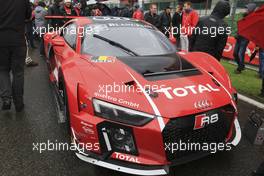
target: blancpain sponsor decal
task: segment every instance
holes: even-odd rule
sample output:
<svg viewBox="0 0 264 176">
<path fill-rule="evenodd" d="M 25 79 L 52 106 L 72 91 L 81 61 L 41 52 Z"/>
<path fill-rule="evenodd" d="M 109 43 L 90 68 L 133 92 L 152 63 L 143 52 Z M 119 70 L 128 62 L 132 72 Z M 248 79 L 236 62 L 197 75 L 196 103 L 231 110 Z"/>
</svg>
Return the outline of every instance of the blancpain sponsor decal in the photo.
<svg viewBox="0 0 264 176">
<path fill-rule="evenodd" d="M 119 153 L 115 153 L 115 156 L 113 156 L 117 159 L 126 161 L 140 164 L 141 163 L 137 157 L 135 157 L 123 154 Z"/>
<path fill-rule="evenodd" d="M 180 97 L 185 97 L 189 95 L 190 94 L 201 94 L 207 92 L 219 92 L 220 90 L 221 89 L 215 88 L 209 84 L 204 85 L 200 84 L 198 85 L 192 85 L 183 87 L 175 88 L 169 87 L 163 88 L 159 90 L 155 91 L 161 93 L 162 93 L 169 99 L 173 99 L 173 96 Z"/>
<path fill-rule="evenodd" d="M 97 97 L 98 97 L 102 98 L 106 100 L 115 102 L 124 106 L 129 106 L 133 108 L 139 108 L 140 105 L 137 103 L 125 100 L 121 98 L 118 98 L 114 97 L 104 94 L 100 94 L 96 92 L 96 93 L 93 94 Z"/>
</svg>

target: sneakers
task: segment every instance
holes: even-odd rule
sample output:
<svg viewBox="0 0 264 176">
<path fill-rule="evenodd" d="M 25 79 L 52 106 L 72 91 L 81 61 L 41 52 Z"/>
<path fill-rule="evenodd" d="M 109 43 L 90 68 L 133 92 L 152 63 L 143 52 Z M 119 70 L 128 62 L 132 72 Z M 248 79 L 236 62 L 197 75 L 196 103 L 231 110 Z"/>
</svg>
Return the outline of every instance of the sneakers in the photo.
<svg viewBox="0 0 264 176">
<path fill-rule="evenodd" d="M 17 97 L 14 99 L 14 103 L 16 111 L 16 112 L 20 112 L 24 110 L 24 102 L 22 97 Z"/>
<path fill-rule="evenodd" d="M 27 57 L 25 62 L 27 67 L 34 67 L 40 65 L 38 63 L 34 61 L 29 57 Z"/>
<path fill-rule="evenodd" d="M 261 97 L 264 97 L 264 92 L 262 92 L 258 95 Z"/>
<path fill-rule="evenodd" d="M 239 67 L 233 72 L 236 74 L 241 74 L 243 70 L 244 72 L 245 68 L 246 67 Z"/>
<path fill-rule="evenodd" d="M 259 173 L 255 171 L 254 172 L 253 171 L 251 175 L 254 176 L 264 176 L 264 173 Z"/>
<path fill-rule="evenodd" d="M 24 109 L 24 104 L 19 104 L 21 105 L 16 105 L 15 107 L 17 113 L 18 111 L 18 113 L 23 111 Z"/>
<path fill-rule="evenodd" d="M 241 74 L 243 72 L 241 70 L 237 69 L 233 72 L 236 74 Z"/>
<path fill-rule="evenodd" d="M 38 63 L 32 60 L 32 61 L 26 64 L 27 67 L 35 67 L 39 65 Z"/>
<path fill-rule="evenodd" d="M 12 109 L 11 108 L 11 100 L 3 100 L 2 110 L 4 111 Z"/>
<path fill-rule="evenodd" d="M 11 99 L 5 99 L 7 100 L 3 100 L 2 108 L 2 112 L 3 111 L 11 110 L 12 103 Z M 24 104 L 22 100 L 21 101 L 15 102 L 14 101 L 16 112 L 22 112 L 24 109 Z"/>
</svg>

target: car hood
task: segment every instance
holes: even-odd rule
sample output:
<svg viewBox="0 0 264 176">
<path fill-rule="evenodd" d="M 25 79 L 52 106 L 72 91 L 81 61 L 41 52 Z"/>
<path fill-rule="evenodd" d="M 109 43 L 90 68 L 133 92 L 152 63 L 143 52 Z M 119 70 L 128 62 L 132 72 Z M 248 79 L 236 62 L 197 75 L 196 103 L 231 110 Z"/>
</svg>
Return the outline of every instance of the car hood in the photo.
<svg viewBox="0 0 264 176">
<path fill-rule="evenodd" d="M 229 92 L 225 88 L 220 86 L 210 75 L 210 74 L 196 68 L 189 62 L 177 55 L 170 56 L 152 56 L 152 59 L 147 61 L 143 59 L 151 59 L 149 58 L 138 58 L 133 61 L 130 57 L 122 58 L 103 58 L 105 59 L 91 58 L 90 61 L 89 68 L 82 66 L 82 72 L 86 81 L 91 97 L 103 100 L 118 105 L 148 113 L 158 115 L 157 112 L 164 118 L 174 118 L 210 110 L 216 108 L 226 105 L 231 103 L 231 97 Z M 168 70 L 173 74 L 163 74 L 160 69 L 168 66 L 172 67 Z M 84 75 L 97 75 L 92 84 L 89 76 Z M 162 62 L 164 58 L 166 62 Z M 169 65 L 164 64 L 169 62 Z M 181 64 L 180 66 L 176 64 Z"/>
</svg>

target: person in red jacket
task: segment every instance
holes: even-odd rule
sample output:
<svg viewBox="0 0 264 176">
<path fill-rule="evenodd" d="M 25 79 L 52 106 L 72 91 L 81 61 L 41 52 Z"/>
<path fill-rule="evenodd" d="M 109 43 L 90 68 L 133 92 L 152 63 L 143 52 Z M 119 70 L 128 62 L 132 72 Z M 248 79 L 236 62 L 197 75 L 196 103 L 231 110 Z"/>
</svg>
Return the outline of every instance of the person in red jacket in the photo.
<svg viewBox="0 0 264 176">
<path fill-rule="evenodd" d="M 60 9 L 60 11 L 61 15 L 66 16 L 77 16 L 76 12 L 72 4 L 71 0 L 64 0 L 64 4 Z"/>
<path fill-rule="evenodd" d="M 188 51 L 189 49 L 189 39 L 192 34 L 193 31 L 196 26 L 197 25 L 199 20 L 199 16 L 197 12 L 193 9 L 192 8 L 192 3 L 188 1 L 184 3 L 184 9 L 182 19 L 181 36 L 181 42 L 182 50 L 184 50 Z"/>
<path fill-rule="evenodd" d="M 81 3 L 77 3 L 74 8 L 75 11 L 77 16 L 81 16 L 81 7 L 82 9 Z"/>
<path fill-rule="evenodd" d="M 133 14 L 133 17 L 132 18 L 140 20 L 144 20 L 144 15 L 138 4 L 135 5 L 135 10 Z"/>
</svg>

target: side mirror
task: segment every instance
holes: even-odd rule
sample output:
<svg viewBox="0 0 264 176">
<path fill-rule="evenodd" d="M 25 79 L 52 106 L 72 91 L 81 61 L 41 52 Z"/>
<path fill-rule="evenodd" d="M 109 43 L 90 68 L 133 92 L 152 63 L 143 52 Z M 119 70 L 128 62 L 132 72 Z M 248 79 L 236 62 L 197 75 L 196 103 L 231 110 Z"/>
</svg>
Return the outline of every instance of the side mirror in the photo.
<svg viewBox="0 0 264 176">
<path fill-rule="evenodd" d="M 56 38 L 52 39 L 52 45 L 55 46 L 64 46 L 65 44 L 65 42 L 63 38 L 61 37 Z"/>
</svg>

